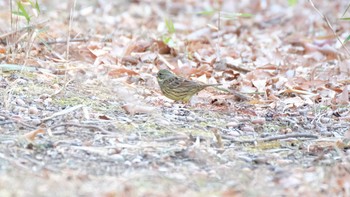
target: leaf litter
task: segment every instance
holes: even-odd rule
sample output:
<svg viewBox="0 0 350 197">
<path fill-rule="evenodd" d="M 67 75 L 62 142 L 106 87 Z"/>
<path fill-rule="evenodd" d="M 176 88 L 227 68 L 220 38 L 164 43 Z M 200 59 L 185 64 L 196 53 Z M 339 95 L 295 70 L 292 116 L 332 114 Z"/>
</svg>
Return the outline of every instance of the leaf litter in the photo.
<svg viewBox="0 0 350 197">
<path fill-rule="evenodd" d="M 299 1 L 293 6 L 284 1 L 241 1 L 173 1 L 161 2 L 145 0 L 141 1 L 95 2 L 79 2 L 75 5 L 54 1 L 38 3 L 46 11 L 34 16 L 29 29 L 25 29 L 27 24 L 23 18 L 4 10 L 0 11 L 0 73 L 0 126 L 0 195 L 5 196 L 47 196 L 48 192 L 62 196 L 82 195 L 91 196 L 280 196 L 298 195 L 349 196 L 349 190 L 349 80 L 347 43 L 339 43 L 348 37 L 349 23 L 337 20 L 348 5 L 343 2 L 325 2 Z M 221 83 L 220 89 L 208 88 L 193 97 L 189 104 L 175 103 L 162 95 L 157 83 L 156 74 L 161 69 L 168 69 L 180 76 L 205 83 Z M 67 7 L 75 10 L 67 38 L 69 12 Z M 20 29 L 11 29 L 9 23 L 11 17 L 15 17 Z M 10 6 L 8 2 L 0 2 L 0 6 Z"/>
</svg>

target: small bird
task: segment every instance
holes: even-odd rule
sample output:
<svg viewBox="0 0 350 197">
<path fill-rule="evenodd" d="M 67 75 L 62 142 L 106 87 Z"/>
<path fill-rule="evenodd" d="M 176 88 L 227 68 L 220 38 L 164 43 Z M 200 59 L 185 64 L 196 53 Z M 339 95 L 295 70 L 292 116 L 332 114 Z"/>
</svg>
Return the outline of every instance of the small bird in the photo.
<svg viewBox="0 0 350 197">
<path fill-rule="evenodd" d="M 161 69 L 157 74 L 157 80 L 163 95 L 175 101 L 189 102 L 192 96 L 199 92 L 205 88 L 211 86 L 218 86 L 222 84 L 206 84 L 199 82 L 192 81 L 175 75 L 175 74 L 170 71 L 165 69 Z"/>
</svg>

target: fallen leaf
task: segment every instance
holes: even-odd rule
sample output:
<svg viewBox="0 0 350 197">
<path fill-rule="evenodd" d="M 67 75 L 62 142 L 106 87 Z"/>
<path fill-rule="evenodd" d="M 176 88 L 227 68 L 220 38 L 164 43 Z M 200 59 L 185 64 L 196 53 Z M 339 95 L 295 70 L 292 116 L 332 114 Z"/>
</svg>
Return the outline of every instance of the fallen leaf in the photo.
<svg viewBox="0 0 350 197">
<path fill-rule="evenodd" d="M 108 75 L 112 77 L 119 77 L 125 74 L 129 75 L 130 76 L 134 76 L 139 75 L 139 74 L 132 70 L 124 68 L 117 68 L 119 69 L 114 69 L 109 72 Z"/>
<path fill-rule="evenodd" d="M 131 42 L 126 48 L 124 52 L 124 56 L 130 56 L 131 54 L 131 53 L 135 52 L 139 53 L 140 52 L 145 52 L 147 48 L 151 46 L 151 42 L 143 41 L 134 41 L 136 42 Z"/>
<path fill-rule="evenodd" d="M 39 128 L 39 129 L 34 130 L 23 135 L 25 138 L 26 139 L 29 141 L 34 141 L 35 137 L 39 134 L 41 133 L 42 134 L 46 132 L 47 131 L 43 128 Z"/>
</svg>

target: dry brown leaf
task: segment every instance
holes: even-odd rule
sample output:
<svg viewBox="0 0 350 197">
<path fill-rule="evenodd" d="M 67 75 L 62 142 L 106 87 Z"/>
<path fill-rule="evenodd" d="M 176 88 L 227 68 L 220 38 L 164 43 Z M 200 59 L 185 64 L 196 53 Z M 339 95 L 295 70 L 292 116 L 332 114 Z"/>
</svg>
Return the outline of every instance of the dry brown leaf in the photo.
<svg viewBox="0 0 350 197">
<path fill-rule="evenodd" d="M 327 83 L 326 85 L 325 83 L 325 88 L 329 89 L 336 92 L 336 93 L 340 93 L 344 91 L 343 90 L 340 85 L 338 85 L 331 83 Z"/>
<path fill-rule="evenodd" d="M 254 70 L 246 74 L 246 79 L 251 80 L 252 80 L 265 79 L 263 80 L 269 79 L 274 76 L 271 73 L 264 70 Z"/>
<path fill-rule="evenodd" d="M 108 53 L 109 52 L 99 46 L 95 45 L 91 45 L 87 47 L 90 52 L 95 56 L 98 57 L 104 55 Z"/>
<path fill-rule="evenodd" d="M 129 69 L 123 68 L 117 68 L 119 69 L 114 69 L 109 72 L 108 75 L 112 77 L 119 77 L 126 74 L 130 76 L 133 76 L 140 75 L 134 71 L 133 71 Z"/>
<path fill-rule="evenodd" d="M 248 104 L 253 105 L 257 105 L 262 104 L 271 103 L 271 101 L 266 101 L 259 99 L 251 99 L 251 101 L 250 99 L 248 103 L 247 101 Z"/>
<path fill-rule="evenodd" d="M 5 54 L 6 52 L 6 48 L 2 47 L 0 47 L 0 54 Z"/>
<path fill-rule="evenodd" d="M 139 61 L 140 63 L 139 58 L 133 56 L 127 55 L 129 56 L 124 56 L 122 59 L 122 64 L 128 64 L 135 65 L 139 63 Z"/>
<path fill-rule="evenodd" d="M 201 64 L 196 70 L 192 70 L 196 72 L 190 74 L 194 74 L 196 76 L 201 76 L 205 74 L 207 78 L 210 78 L 211 76 L 211 71 L 209 71 L 213 69 L 212 68 L 209 64 Z"/>
<path fill-rule="evenodd" d="M 156 52 L 160 54 L 170 54 L 172 49 L 166 44 L 162 41 L 158 40 L 154 40 L 154 41 L 151 47 L 150 46 L 150 50 L 153 52 Z"/>
<path fill-rule="evenodd" d="M 188 52 L 197 52 L 198 55 L 204 57 L 202 56 L 207 56 L 213 53 L 213 50 L 210 44 L 207 40 L 202 39 L 202 40 L 189 41 L 186 43 Z"/>
<path fill-rule="evenodd" d="M 29 141 L 34 141 L 35 137 L 39 134 L 41 133 L 42 134 L 46 132 L 47 131 L 43 128 L 39 128 L 39 129 L 34 130 L 23 135 L 25 138 L 26 139 Z"/>
<path fill-rule="evenodd" d="M 241 115 L 242 115 L 257 116 L 256 112 L 254 110 L 246 108 L 245 109 L 243 108 L 236 111 Z"/>
<path fill-rule="evenodd" d="M 141 52 L 145 52 L 147 48 L 151 46 L 152 43 L 147 41 L 135 41 L 137 42 L 132 42 L 127 46 L 123 55 L 126 56 L 130 56 L 131 54 L 131 53 L 135 52 L 139 53 Z"/>
<path fill-rule="evenodd" d="M 98 118 L 102 120 L 110 120 L 114 119 L 108 116 L 103 114 L 104 115 L 98 115 Z"/>
<path fill-rule="evenodd" d="M 327 44 L 321 47 L 311 43 L 304 43 L 304 46 L 307 53 L 311 53 L 315 51 L 319 51 L 320 52 L 327 57 L 327 61 L 328 60 L 336 59 L 339 55 L 339 52 L 334 48 L 330 46 Z"/>
<path fill-rule="evenodd" d="M 99 56 L 98 55 L 94 62 L 95 67 L 96 66 L 104 64 L 107 65 L 112 65 L 116 64 L 117 60 L 116 58 L 111 55 L 112 54 L 106 53 L 108 54 L 104 54 Z"/>
<path fill-rule="evenodd" d="M 223 193 L 222 191 L 222 195 L 221 193 L 222 197 L 241 197 L 245 195 L 241 193 L 243 193 L 243 192 L 236 188 L 230 188 L 226 189 Z"/>
<path fill-rule="evenodd" d="M 277 70 L 278 68 L 276 65 L 272 64 L 267 64 L 263 66 L 261 66 L 255 69 L 268 70 Z"/>
<path fill-rule="evenodd" d="M 316 96 L 319 94 L 315 94 L 307 91 L 295 89 L 287 86 L 288 89 L 284 90 L 280 92 L 279 93 L 279 94 L 292 93 L 300 94 L 305 95 L 309 95 Z"/>
<path fill-rule="evenodd" d="M 325 86 L 327 82 L 322 80 L 312 80 L 308 81 L 305 81 L 299 84 L 299 86 L 296 86 L 293 88 L 297 89 L 309 91 L 314 91 L 312 90 L 316 89 L 320 87 L 324 87 Z"/>
<path fill-rule="evenodd" d="M 191 66 L 187 64 L 186 65 L 182 65 L 181 69 L 179 66 L 175 66 L 177 67 L 172 71 L 176 74 L 183 77 L 187 78 L 193 74 L 194 73 L 196 73 L 196 68 L 194 68 Z"/>
</svg>

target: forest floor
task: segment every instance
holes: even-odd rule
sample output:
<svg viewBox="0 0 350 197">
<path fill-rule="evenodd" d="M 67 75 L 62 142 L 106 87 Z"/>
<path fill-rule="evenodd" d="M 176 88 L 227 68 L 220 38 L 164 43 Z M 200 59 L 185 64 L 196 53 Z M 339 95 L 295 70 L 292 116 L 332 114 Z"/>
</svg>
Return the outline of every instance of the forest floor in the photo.
<svg viewBox="0 0 350 197">
<path fill-rule="evenodd" d="M 0 196 L 231 196 L 350 196 L 350 131 L 349 90 L 350 63 L 346 40 L 349 35 L 350 22 L 338 18 L 347 17 L 345 2 L 318 2 L 314 5 L 309 1 L 242 1 L 204 1 L 194 0 L 156 1 L 149 0 L 108 2 L 103 0 L 78 2 L 70 4 L 43 0 L 37 6 L 9 1 L 0 2 L 0 7 L 8 8 L 0 11 Z M 168 69 L 180 76 L 205 83 L 221 83 L 220 89 L 207 88 L 193 97 L 190 103 L 177 103 L 163 96 L 157 83 L 156 74 L 161 69 Z"/>
</svg>

